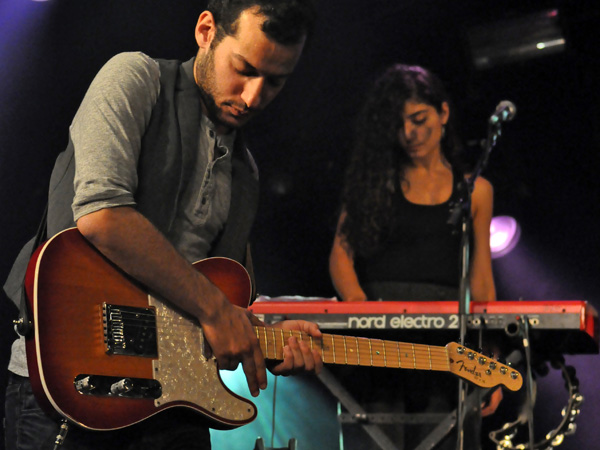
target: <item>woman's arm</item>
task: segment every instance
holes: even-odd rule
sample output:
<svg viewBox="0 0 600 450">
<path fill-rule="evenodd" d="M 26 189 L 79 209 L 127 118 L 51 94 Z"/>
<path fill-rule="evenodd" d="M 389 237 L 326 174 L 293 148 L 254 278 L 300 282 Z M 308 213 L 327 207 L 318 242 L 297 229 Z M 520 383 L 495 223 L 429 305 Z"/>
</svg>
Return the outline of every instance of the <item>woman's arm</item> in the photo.
<svg viewBox="0 0 600 450">
<path fill-rule="evenodd" d="M 333 244 L 329 259 L 329 269 L 332 282 L 342 301 L 366 301 L 368 298 L 360 286 L 357 275 L 354 268 L 354 261 L 351 250 L 340 230 L 342 224 L 346 216 L 345 210 L 343 211 L 339 219 Z"/>
<path fill-rule="evenodd" d="M 471 293 L 474 301 L 492 301 L 496 300 L 496 295 L 491 263 L 490 236 L 490 227 L 493 209 L 493 188 L 490 182 L 484 178 L 478 177 L 475 181 L 475 185 L 472 196 L 473 235 L 474 239 L 474 248 L 472 254 L 470 280 Z"/>
</svg>

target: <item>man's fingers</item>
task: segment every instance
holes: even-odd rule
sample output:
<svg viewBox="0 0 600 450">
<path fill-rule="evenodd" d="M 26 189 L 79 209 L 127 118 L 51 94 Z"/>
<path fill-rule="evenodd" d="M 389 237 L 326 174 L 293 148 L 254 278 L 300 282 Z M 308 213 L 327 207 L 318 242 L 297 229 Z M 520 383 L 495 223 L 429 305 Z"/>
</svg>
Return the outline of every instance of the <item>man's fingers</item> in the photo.
<svg viewBox="0 0 600 450">
<path fill-rule="evenodd" d="M 239 358 L 229 357 L 222 357 L 222 358 L 218 360 L 218 366 L 220 370 L 224 370 L 233 371 L 237 369 L 240 363 L 240 359 Z"/>
<path fill-rule="evenodd" d="M 300 345 L 304 344 L 295 337 L 290 337 L 288 340 L 288 344 L 287 346 L 288 350 L 291 354 L 291 363 L 290 368 L 291 374 L 297 373 L 305 365 L 303 353 Z"/>
<path fill-rule="evenodd" d="M 266 362 L 264 357 L 260 348 L 256 348 L 254 354 L 254 358 L 256 370 L 257 380 L 259 388 L 263 390 L 267 388 L 267 381 Z"/>
<path fill-rule="evenodd" d="M 306 342 L 300 340 L 299 345 L 302 357 L 302 366 L 298 366 L 298 370 L 303 369 L 310 372 L 314 371 L 315 367 L 315 362 L 313 356 L 312 351 Z"/>
<path fill-rule="evenodd" d="M 289 358 L 289 363 L 285 365 L 292 375 L 304 370 L 309 372 L 315 370 L 315 363 L 312 350 L 309 347 L 307 343 L 294 337 L 290 337 L 288 340 L 288 345 L 284 349 L 284 357 Z"/>
<path fill-rule="evenodd" d="M 253 357 L 248 357 L 250 358 L 245 358 L 242 364 L 244 373 L 247 380 L 248 387 L 251 395 L 255 397 L 258 396 L 260 391 L 257 376 L 256 366 Z"/>
<path fill-rule="evenodd" d="M 247 380 L 248 385 L 251 395 L 255 397 L 259 395 L 261 389 L 266 389 L 267 385 L 266 363 L 259 346 L 254 346 L 253 352 L 244 357 L 242 362 L 243 370 Z"/>
</svg>

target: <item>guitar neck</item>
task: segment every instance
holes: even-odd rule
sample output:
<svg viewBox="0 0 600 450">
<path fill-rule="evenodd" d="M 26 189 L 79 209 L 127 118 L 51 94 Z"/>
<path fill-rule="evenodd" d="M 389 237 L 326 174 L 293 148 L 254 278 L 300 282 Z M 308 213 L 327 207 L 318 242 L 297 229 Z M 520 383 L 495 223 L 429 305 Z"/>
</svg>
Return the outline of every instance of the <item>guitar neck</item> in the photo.
<svg viewBox="0 0 600 450">
<path fill-rule="evenodd" d="M 339 335 L 323 334 L 321 339 L 316 339 L 303 332 L 277 329 L 270 327 L 255 327 L 255 331 L 266 359 L 283 360 L 283 349 L 290 337 L 294 336 L 300 341 L 306 342 L 311 349 L 318 349 L 325 364 L 411 369 L 443 371 L 450 371 L 448 353 L 446 347 L 434 346 Z"/>
<path fill-rule="evenodd" d="M 255 332 L 259 340 L 262 352 L 266 359 L 283 360 L 283 349 L 291 336 L 307 343 L 310 348 L 319 350 L 324 363 L 329 364 L 439 371 L 450 372 L 479 386 L 489 388 L 502 384 L 510 390 L 517 391 L 522 386 L 523 380 L 521 374 L 512 368 L 456 343 L 452 342 L 443 347 L 340 335 L 323 334 L 321 339 L 316 339 L 305 333 L 298 331 L 290 331 L 267 327 L 256 326 Z"/>
</svg>

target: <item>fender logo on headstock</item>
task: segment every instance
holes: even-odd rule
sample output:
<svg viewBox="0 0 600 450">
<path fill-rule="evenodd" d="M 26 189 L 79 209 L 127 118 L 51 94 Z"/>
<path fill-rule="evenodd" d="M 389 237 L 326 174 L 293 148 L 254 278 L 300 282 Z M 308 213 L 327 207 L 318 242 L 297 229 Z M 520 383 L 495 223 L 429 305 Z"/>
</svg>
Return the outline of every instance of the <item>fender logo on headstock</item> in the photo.
<svg viewBox="0 0 600 450">
<path fill-rule="evenodd" d="M 482 372 L 478 371 L 477 368 L 477 364 L 473 363 L 471 368 L 462 360 L 455 361 L 451 359 L 451 363 L 457 364 L 458 366 L 458 372 L 466 372 L 478 378 L 482 378 Z"/>
<path fill-rule="evenodd" d="M 517 371 L 489 357 L 485 356 L 456 343 L 449 343 L 446 347 L 448 351 L 449 371 L 460 377 L 472 382 L 477 385 L 489 388 L 501 384 L 511 390 L 516 391 L 521 388 L 523 381 L 521 374 Z"/>
</svg>

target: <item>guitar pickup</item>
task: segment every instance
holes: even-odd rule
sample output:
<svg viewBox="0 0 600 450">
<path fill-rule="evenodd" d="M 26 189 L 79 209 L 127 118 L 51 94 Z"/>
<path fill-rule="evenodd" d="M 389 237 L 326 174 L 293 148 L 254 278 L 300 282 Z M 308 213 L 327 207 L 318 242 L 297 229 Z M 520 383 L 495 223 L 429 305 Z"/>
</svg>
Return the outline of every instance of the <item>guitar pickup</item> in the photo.
<svg viewBox="0 0 600 450">
<path fill-rule="evenodd" d="M 144 308 L 103 303 L 103 317 L 105 350 L 107 354 L 138 356 L 153 358 L 158 357 L 157 338 L 156 314 L 154 308 Z"/>
</svg>

